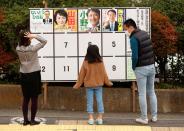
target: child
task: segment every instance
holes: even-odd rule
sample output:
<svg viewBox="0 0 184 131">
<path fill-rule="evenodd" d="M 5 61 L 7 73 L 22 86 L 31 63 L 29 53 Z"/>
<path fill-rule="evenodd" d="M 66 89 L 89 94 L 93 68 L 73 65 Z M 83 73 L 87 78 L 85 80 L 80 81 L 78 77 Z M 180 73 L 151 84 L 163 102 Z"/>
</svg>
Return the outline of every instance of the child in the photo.
<svg viewBox="0 0 184 131">
<path fill-rule="evenodd" d="M 103 116 L 104 110 L 102 94 L 102 87 L 105 83 L 107 86 L 111 86 L 114 84 L 110 81 L 109 81 L 105 68 L 102 58 L 99 53 L 99 48 L 95 45 L 89 45 L 85 59 L 82 65 L 78 79 L 76 83 L 73 88 L 76 89 L 80 88 L 80 86 L 84 83 L 85 88 L 86 86 L 87 102 L 87 112 L 89 113 L 89 117 L 88 124 L 92 125 L 94 124 L 93 111 L 93 96 L 95 93 L 96 97 L 98 110 L 98 116 L 96 120 L 97 124 L 103 124 Z"/>
</svg>

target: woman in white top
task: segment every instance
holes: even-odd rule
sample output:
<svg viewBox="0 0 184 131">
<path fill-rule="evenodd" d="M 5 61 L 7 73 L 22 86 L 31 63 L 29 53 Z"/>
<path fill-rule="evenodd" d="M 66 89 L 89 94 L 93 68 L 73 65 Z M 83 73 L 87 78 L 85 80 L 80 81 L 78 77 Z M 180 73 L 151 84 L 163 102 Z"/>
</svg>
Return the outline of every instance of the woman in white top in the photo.
<svg viewBox="0 0 184 131">
<path fill-rule="evenodd" d="M 35 125 L 40 123 L 37 121 L 35 121 L 35 117 L 37 112 L 38 96 L 40 93 L 41 95 L 41 82 L 40 65 L 39 63 L 37 51 L 44 47 L 47 42 L 45 39 L 40 36 L 35 34 L 31 34 L 30 32 L 20 31 L 20 41 L 16 49 L 20 62 L 20 69 L 21 85 L 23 96 L 22 110 L 24 118 L 23 126 L 24 125 L 29 125 L 27 124 Z M 31 121 L 29 121 L 28 116 L 28 107 L 30 99 L 31 99 Z M 31 45 L 31 40 L 35 38 L 39 41 L 38 44 L 34 45 Z"/>
</svg>

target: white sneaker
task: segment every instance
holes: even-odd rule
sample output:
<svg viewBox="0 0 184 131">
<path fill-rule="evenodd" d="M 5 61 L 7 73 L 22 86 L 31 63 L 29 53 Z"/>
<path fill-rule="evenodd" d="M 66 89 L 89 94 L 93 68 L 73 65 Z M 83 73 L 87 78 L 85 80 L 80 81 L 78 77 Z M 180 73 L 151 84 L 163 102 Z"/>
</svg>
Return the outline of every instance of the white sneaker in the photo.
<svg viewBox="0 0 184 131">
<path fill-rule="evenodd" d="M 138 123 L 144 124 L 148 124 L 148 119 L 137 118 L 136 121 Z"/>
<path fill-rule="evenodd" d="M 153 117 L 152 117 L 151 121 L 153 122 L 157 122 L 157 117 L 155 116 Z"/>
<path fill-rule="evenodd" d="M 93 119 L 89 119 L 88 122 L 89 125 L 93 125 L 94 124 L 94 120 Z"/>
<path fill-rule="evenodd" d="M 101 119 L 97 119 L 96 122 L 98 125 L 102 125 L 103 124 L 103 120 Z"/>
</svg>

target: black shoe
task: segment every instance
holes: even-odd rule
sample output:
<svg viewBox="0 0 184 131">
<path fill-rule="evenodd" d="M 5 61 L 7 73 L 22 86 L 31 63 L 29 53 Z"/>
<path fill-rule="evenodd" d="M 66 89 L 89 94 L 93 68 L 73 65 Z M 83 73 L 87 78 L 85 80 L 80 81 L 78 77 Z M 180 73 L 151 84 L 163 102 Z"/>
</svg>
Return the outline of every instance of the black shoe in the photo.
<svg viewBox="0 0 184 131">
<path fill-rule="evenodd" d="M 23 124 L 25 126 L 31 123 L 29 122 L 31 121 L 24 121 Z"/>
<path fill-rule="evenodd" d="M 33 120 L 35 121 L 31 121 L 30 124 L 31 125 L 36 125 L 40 124 L 40 122 Z"/>
</svg>

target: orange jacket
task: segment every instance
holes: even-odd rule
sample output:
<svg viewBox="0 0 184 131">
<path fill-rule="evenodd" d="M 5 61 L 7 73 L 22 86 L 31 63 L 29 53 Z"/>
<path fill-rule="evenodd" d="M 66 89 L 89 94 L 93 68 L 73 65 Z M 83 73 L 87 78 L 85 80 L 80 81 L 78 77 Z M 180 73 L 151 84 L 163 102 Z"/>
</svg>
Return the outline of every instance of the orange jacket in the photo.
<svg viewBox="0 0 184 131">
<path fill-rule="evenodd" d="M 87 87 L 94 87 L 103 86 L 105 83 L 107 86 L 111 86 L 113 85 L 111 81 L 108 78 L 105 68 L 104 63 L 102 62 L 88 63 L 88 61 L 84 61 L 80 70 L 79 76 L 77 81 L 75 85 L 74 84 L 74 88 L 79 88 L 84 82 L 84 86 Z"/>
</svg>

